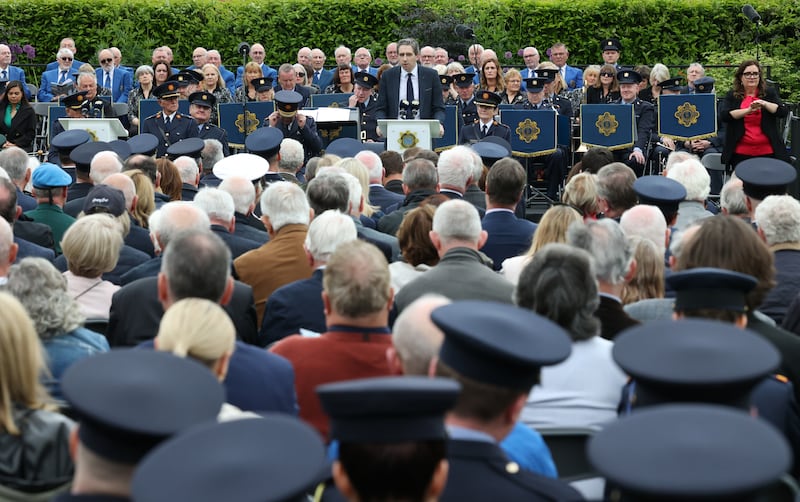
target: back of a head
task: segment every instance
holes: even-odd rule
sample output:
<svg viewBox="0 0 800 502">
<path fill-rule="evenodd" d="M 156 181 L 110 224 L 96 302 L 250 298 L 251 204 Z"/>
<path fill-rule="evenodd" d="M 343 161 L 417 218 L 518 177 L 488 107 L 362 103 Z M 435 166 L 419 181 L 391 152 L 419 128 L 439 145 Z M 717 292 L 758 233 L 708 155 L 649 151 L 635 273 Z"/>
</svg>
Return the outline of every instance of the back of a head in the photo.
<svg viewBox="0 0 800 502">
<path fill-rule="evenodd" d="M 90 178 L 94 184 L 102 184 L 108 176 L 122 172 L 123 163 L 117 154 L 112 151 L 103 151 L 96 154 L 93 158 L 90 165 Z"/>
<path fill-rule="evenodd" d="M 254 204 L 256 192 L 253 183 L 249 180 L 240 176 L 232 176 L 222 181 L 218 188 L 227 193 L 232 197 L 235 211 L 242 214 L 247 214 L 252 204 Z"/>
<path fill-rule="evenodd" d="M 133 155 L 126 160 L 123 166 L 123 171 L 140 170 L 149 178 L 151 182 L 155 185 L 158 171 L 157 168 L 156 160 L 149 156 L 138 154 L 137 155 Z"/>
<path fill-rule="evenodd" d="M 611 208 L 621 212 L 634 206 L 637 201 L 637 196 L 632 186 L 636 180 L 636 174 L 631 168 L 620 162 L 613 162 L 600 169 L 597 174 L 597 179 L 598 197 L 605 199 Z"/>
<path fill-rule="evenodd" d="M 307 184 L 306 194 L 310 207 L 314 210 L 315 214 L 320 214 L 328 210 L 336 210 L 344 213 L 348 213 L 349 203 L 349 186 L 346 178 L 341 173 L 321 173 Z"/>
<path fill-rule="evenodd" d="M 354 220 L 347 215 L 335 210 L 328 210 L 316 216 L 309 226 L 305 241 L 305 247 L 317 262 L 326 263 L 341 244 L 357 239 L 357 232 Z"/>
<path fill-rule="evenodd" d="M 472 176 L 473 156 L 469 147 L 460 145 L 444 151 L 439 157 L 437 167 L 440 184 L 465 189 L 468 181 Z"/>
<path fill-rule="evenodd" d="M 584 172 L 587 172 L 593 174 L 597 174 L 601 168 L 614 162 L 613 157 L 613 153 L 608 149 L 604 147 L 592 147 L 585 153 L 581 159 L 581 164 Z"/>
<path fill-rule="evenodd" d="M 479 213 L 473 205 L 465 201 L 456 199 L 447 201 L 439 206 L 434 214 L 432 230 L 438 234 L 443 246 L 456 241 L 478 245 L 481 235 L 482 229 Z"/>
<path fill-rule="evenodd" d="M 14 243 L 14 235 L 10 223 L 0 217 L 0 272 L 12 263 L 9 262 L 11 248 Z"/>
<path fill-rule="evenodd" d="M 662 256 L 666 245 L 666 236 L 667 224 L 662 212 L 657 206 L 645 205 L 640 204 L 626 211 L 620 219 L 620 224 L 626 236 L 630 237 L 635 236 L 639 236 L 646 239 L 651 242 L 662 251 Z"/>
<path fill-rule="evenodd" d="M 413 209 L 405 215 L 397 231 L 397 237 L 403 259 L 409 264 L 415 267 L 421 264 L 433 266 L 439 262 L 439 255 L 430 238 L 430 234 L 436 207 L 430 204 L 424 204 L 419 207 Z"/>
<path fill-rule="evenodd" d="M 386 176 L 398 174 L 402 174 L 404 165 L 403 158 L 399 153 L 387 150 L 381 153 L 379 157 L 385 170 Z"/>
<path fill-rule="evenodd" d="M 775 285 L 774 278 L 775 272 L 773 255 L 751 226 L 739 218 L 731 216 L 717 216 L 704 219 L 694 235 L 683 244 L 675 269 L 686 270 L 701 267 L 721 268 L 750 275 L 758 279 L 758 284 L 747 296 L 747 307 L 753 311 L 761 304 L 768 291 Z"/>
<path fill-rule="evenodd" d="M 705 201 L 710 192 L 710 177 L 706 169 L 696 157 L 692 156 L 692 158 L 686 159 L 671 166 L 667 173 L 667 177 L 675 180 L 682 184 L 687 191 L 686 199 L 696 201 Z"/>
<path fill-rule="evenodd" d="M 360 161 L 368 170 L 369 178 L 370 183 L 381 183 L 383 175 L 383 163 L 380 156 L 374 152 L 369 150 L 364 150 L 355 155 L 355 159 Z"/>
<path fill-rule="evenodd" d="M 630 266 L 633 254 L 625 235 L 619 224 L 608 218 L 596 221 L 590 221 L 583 225 L 572 224 L 567 233 L 567 242 L 571 245 L 588 252 L 592 257 L 594 261 L 596 277 L 598 281 L 613 284 L 619 284 L 623 283 Z"/>
<path fill-rule="evenodd" d="M 115 217 L 109 214 L 90 214 L 80 218 L 70 226 L 64 235 L 61 245 L 70 272 L 80 277 L 91 278 L 98 278 L 104 273 L 109 272 L 115 268 L 119 259 L 120 251 L 124 243 L 121 226 Z"/>
<path fill-rule="evenodd" d="M 663 298 L 665 290 L 664 281 L 665 272 L 664 257 L 664 248 L 658 246 L 648 239 L 638 236 L 630 236 L 629 240 L 637 264 L 635 273 L 631 279 L 625 286 L 622 293 L 622 301 L 625 305 L 646 299 Z"/>
<path fill-rule="evenodd" d="M 438 174 L 436 166 L 433 162 L 423 159 L 415 159 L 407 163 L 403 171 L 402 181 L 409 191 L 420 190 L 429 190 L 434 191 L 439 183 Z"/>
<path fill-rule="evenodd" d="M 742 181 L 738 178 L 732 177 L 722 188 L 720 192 L 720 203 L 721 207 L 727 214 L 732 216 L 749 217 L 749 211 L 746 202 L 746 197 L 744 193 Z"/>
<path fill-rule="evenodd" d="M 766 197 L 755 209 L 755 221 L 759 229 L 763 234 L 767 245 L 771 246 L 784 243 L 800 243 L 800 203 L 794 197 L 787 195 L 774 195 Z"/>
<path fill-rule="evenodd" d="M 699 160 L 696 155 L 685 151 L 678 150 L 672 152 L 668 155 L 666 165 L 665 163 L 664 171 L 668 173 L 671 168 L 675 165 L 683 162 L 687 160 L 692 159 Z"/>
<path fill-rule="evenodd" d="M 495 204 L 504 205 L 509 205 L 517 203 L 527 182 L 525 171 L 520 163 L 516 160 L 512 158 L 505 158 L 496 162 L 492 167 L 487 177 L 486 184 L 487 195 L 490 202 Z"/>
<path fill-rule="evenodd" d="M 179 172 L 182 183 L 191 184 L 195 184 L 199 171 L 198 165 L 195 159 L 187 156 L 181 156 L 174 160 L 174 163 Z"/>
<path fill-rule="evenodd" d="M 280 145 L 280 159 L 278 165 L 280 171 L 294 174 L 302 167 L 305 156 L 302 144 L 297 140 L 290 138 L 284 138 Z"/>
<path fill-rule="evenodd" d="M 231 271 L 231 252 L 222 240 L 206 228 L 201 230 L 196 229 L 178 233 L 170 243 L 163 255 L 161 271 L 166 277 L 170 294 L 173 302 L 186 298 L 202 298 L 218 303 L 224 293 Z"/>
<path fill-rule="evenodd" d="M 106 178 L 103 182 L 104 185 L 108 185 L 121 191 L 125 199 L 126 209 L 131 207 L 133 200 L 136 195 L 136 187 L 132 178 L 121 173 L 112 174 Z"/>
<path fill-rule="evenodd" d="M 262 214 L 268 217 L 271 225 L 276 233 L 284 226 L 291 224 L 298 224 L 307 225 L 310 219 L 309 206 L 305 194 L 300 187 L 293 183 L 287 182 L 277 182 L 271 184 L 262 194 L 260 202 Z"/>
<path fill-rule="evenodd" d="M 28 165 L 29 156 L 22 148 L 16 147 L 10 147 L 0 151 L 0 165 L 8 174 L 12 181 L 19 183 L 24 180 Z"/>
<path fill-rule="evenodd" d="M 586 251 L 565 244 L 551 243 L 540 249 L 522 271 L 515 291 L 515 302 L 521 307 L 529 309 L 550 319 L 564 328 L 573 340 L 584 340 L 596 335 L 600 328 L 599 320 L 593 316 L 599 304 L 598 289 L 591 257 Z"/>
<path fill-rule="evenodd" d="M 382 252 L 374 245 L 358 240 L 340 244 L 329 260 L 325 269 L 323 279 L 323 287 L 330 300 L 332 310 L 345 317 L 355 318 L 378 313 L 387 308 L 391 292 L 391 280 L 387 261 Z"/>
<path fill-rule="evenodd" d="M 157 350 L 170 352 L 180 357 L 189 357 L 207 366 L 213 366 L 220 358 L 233 352 L 236 338 L 236 329 L 228 314 L 220 305 L 207 299 L 197 298 L 185 298 L 170 306 L 162 317 L 155 343 Z"/>
<path fill-rule="evenodd" d="M 552 243 L 562 243 L 566 242 L 567 231 L 572 224 L 582 224 L 583 219 L 580 213 L 575 209 L 569 206 L 561 205 L 550 207 L 543 215 L 535 232 L 533 237 L 531 246 L 526 255 L 532 255 L 547 244 Z"/>
<path fill-rule="evenodd" d="M 449 299 L 443 296 L 435 294 L 425 294 L 407 306 L 397 318 L 392 328 L 392 343 L 402 363 L 404 374 L 426 376 L 432 360 L 438 354 L 445 334 L 431 321 L 430 314 L 435 308 L 452 303 Z"/>
<path fill-rule="evenodd" d="M 580 211 L 583 212 L 584 216 L 595 215 L 599 212 L 599 206 L 597 200 L 598 193 L 596 176 L 588 172 L 582 172 L 571 178 L 565 187 L 562 196 L 562 202 L 574 207 Z"/>
<path fill-rule="evenodd" d="M 9 224 L 13 224 L 16 219 L 17 195 L 16 187 L 11 180 L 3 176 L 0 176 L 0 218 L 8 222 Z"/>
<path fill-rule="evenodd" d="M 205 145 L 201 153 L 201 157 L 203 168 L 203 172 L 209 173 L 213 171 L 214 165 L 224 158 L 224 151 L 221 142 L 215 139 L 205 139 L 204 142 Z"/>
<path fill-rule="evenodd" d="M 163 250 L 165 248 L 178 233 L 193 231 L 198 232 L 207 231 L 211 225 L 208 216 L 199 208 L 190 202 L 170 202 L 161 207 L 159 211 L 160 216 L 159 218 L 157 236 Z"/>
<path fill-rule="evenodd" d="M 232 196 L 228 193 L 218 188 L 203 188 L 196 194 L 192 203 L 206 213 L 210 220 L 219 220 L 225 222 L 230 222 L 234 217 L 235 208 Z"/>
</svg>

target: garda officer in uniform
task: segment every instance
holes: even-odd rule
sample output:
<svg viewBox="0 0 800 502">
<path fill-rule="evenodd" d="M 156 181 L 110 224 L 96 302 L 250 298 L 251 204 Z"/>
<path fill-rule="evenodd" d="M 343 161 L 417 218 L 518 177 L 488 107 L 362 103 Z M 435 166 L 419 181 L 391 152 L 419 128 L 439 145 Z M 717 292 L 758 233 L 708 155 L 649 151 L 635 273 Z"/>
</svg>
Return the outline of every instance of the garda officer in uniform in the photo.
<svg viewBox="0 0 800 502">
<path fill-rule="evenodd" d="M 441 502 L 476 500 L 521 501 L 582 500 L 581 496 L 565 483 L 522 470 L 515 462 L 509 461 L 498 444 L 512 430 L 531 389 L 539 380 L 541 366 L 557 364 L 567 358 L 571 350 L 569 338 L 561 327 L 535 313 L 512 306 L 486 301 L 459 301 L 433 310 L 430 318 L 445 335 L 439 352 L 436 375 L 453 378 L 461 384 L 462 389 L 454 407 L 446 419 L 449 434 L 448 449 L 449 474 L 447 484 L 441 498 Z"/>
<path fill-rule="evenodd" d="M 602 57 L 604 64 L 614 65 L 617 70 L 621 70 L 621 66 L 619 63 L 620 54 L 623 46 L 617 38 L 608 38 L 601 41 L 600 45 L 602 53 Z"/>
<path fill-rule="evenodd" d="M 573 113 L 572 105 L 569 99 L 555 94 L 553 89 L 555 80 L 558 74 L 558 70 L 552 69 L 537 69 L 536 71 L 537 77 L 545 78 L 544 93 L 545 93 L 543 102 L 546 104 L 550 104 L 560 114 L 568 117 L 572 117 Z"/>
<path fill-rule="evenodd" d="M 639 73 L 629 69 L 618 71 L 617 76 L 620 88 L 620 98 L 614 104 L 631 104 L 634 108 L 636 137 L 634 139 L 634 145 L 632 149 L 614 150 L 614 160 L 623 162 L 633 169 L 637 176 L 643 176 L 649 146 L 655 126 L 655 110 L 652 104 L 639 99 L 638 95 L 639 87 L 642 78 Z"/>
<path fill-rule="evenodd" d="M 475 97 L 475 100 L 478 117 L 477 121 L 470 125 L 465 125 L 461 131 L 460 140 L 460 144 L 474 143 L 488 136 L 496 136 L 501 138 L 510 143 L 511 139 L 511 132 L 509 127 L 495 120 L 495 114 L 502 99 L 498 94 L 490 91 L 480 90 Z"/>
<path fill-rule="evenodd" d="M 322 149 L 322 139 L 317 129 L 314 119 L 297 112 L 304 97 L 298 92 L 281 90 L 275 93 L 274 99 L 276 111 L 269 115 L 267 119 L 268 125 L 281 131 L 284 137 L 297 140 L 303 145 L 305 153 L 304 165 L 309 159 L 318 155 Z M 305 173 L 303 168 L 300 173 Z"/>
<path fill-rule="evenodd" d="M 477 109 L 474 100 L 475 82 L 474 84 L 475 73 L 462 73 L 453 75 L 453 81 L 456 86 L 458 97 L 455 103 L 457 106 L 457 116 L 460 121 L 460 128 L 473 123 L 477 120 Z"/>
<path fill-rule="evenodd" d="M 183 139 L 198 136 L 198 130 L 197 125 L 193 119 L 178 112 L 178 100 L 180 83 L 174 82 L 165 82 L 157 87 L 152 93 L 157 97 L 162 110 L 144 120 L 142 127 L 142 132 L 152 134 L 160 139 L 156 154 L 157 157 L 163 157 L 166 153 L 167 147 Z"/>
<path fill-rule="evenodd" d="M 453 77 L 448 75 L 439 75 L 441 86 L 442 86 L 443 102 L 444 105 L 455 105 L 457 104 L 451 92 L 451 86 L 453 83 Z"/>
<path fill-rule="evenodd" d="M 375 116 L 375 110 L 377 107 L 377 100 L 373 93 L 373 89 L 378 83 L 377 77 L 367 72 L 360 72 L 355 74 L 354 79 L 355 86 L 353 95 L 349 99 L 349 106 L 352 108 L 358 108 L 361 127 L 361 141 L 381 141 L 381 139 L 377 134 L 377 120 Z"/>
<path fill-rule="evenodd" d="M 230 153 L 226 131 L 210 122 L 210 118 L 217 101 L 213 94 L 206 91 L 198 91 L 189 95 L 190 109 L 190 114 L 197 124 L 198 132 L 198 137 L 202 139 L 216 139 L 222 144 L 224 156 L 229 157 Z"/>
</svg>

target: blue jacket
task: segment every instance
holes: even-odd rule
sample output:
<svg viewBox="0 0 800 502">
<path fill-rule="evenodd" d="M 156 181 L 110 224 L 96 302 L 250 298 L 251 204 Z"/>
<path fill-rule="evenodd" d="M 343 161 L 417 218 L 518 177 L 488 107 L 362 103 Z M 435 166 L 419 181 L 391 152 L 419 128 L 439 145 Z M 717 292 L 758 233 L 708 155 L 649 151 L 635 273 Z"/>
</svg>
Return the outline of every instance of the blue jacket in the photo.
<svg viewBox="0 0 800 502">
<path fill-rule="evenodd" d="M 482 221 L 482 228 L 487 231 L 488 237 L 481 251 L 492 259 L 494 263 L 493 270 L 500 270 L 503 260 L 525 253 L 530 247 L 533 235 L 536 230 L 537 225 L 527 220 L 518 218 L 511 211 L 500 210 L 487 212 Z"/>
<path fill-rule="evenodd" d="M 127 103 L 129 93 L 133 86 L 133 79 L 131 73 L 118 68 L 113 71 L 112 80 L 112 84 L 109 89 L 112 94 L 112 102 Z M 98 86 L 104 86 L 105 80 L 105 72 L 102 68 L 98 68 L 95 72 L 97 78 Z"/>
<path fill-rule="evenodd" d="M 283 286 L 274 291 L 267 300 L 261 328 L 259 334 L 259 338 L 270 344 L 293 334 L 299 333 L 301 328 L 320 333 L 326 332 L 326 321 L 324 313 L 324 306 L 321 298 L 323 270 L 319 268 L 312 273 L 311 278 L 293 282 Z"/>
<path fill-rule="evenodd" d="M 25 75 L 24 71 L 20 68 L 15 66 L 9 65 L 6 70 L 7 74 L 5 78 L 2 77 L 2 70 L 0 70 L 0 80 L 4 80 L 11 81 L 15 80 L 20 81 L 23 85 L 24 92 L 28 100 L 31 100 L 31 95 L 28 89 L 26 84 Z"/>
</svg>

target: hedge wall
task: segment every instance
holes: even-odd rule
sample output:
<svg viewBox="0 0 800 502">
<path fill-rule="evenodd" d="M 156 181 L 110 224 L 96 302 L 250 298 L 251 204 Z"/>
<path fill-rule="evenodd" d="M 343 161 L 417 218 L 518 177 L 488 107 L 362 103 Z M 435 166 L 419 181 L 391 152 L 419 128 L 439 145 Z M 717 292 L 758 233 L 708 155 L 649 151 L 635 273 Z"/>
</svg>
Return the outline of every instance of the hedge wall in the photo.
<svg viewBox="0 0 800 502">
<path fill-rule="evenodd" d="M 274 0 L 262 3 L 249 0 L 9 0 L 4 4 L 0 30 L 0 39 L 20 44 L 30 43 L 37 49 L 35 64 L 51 61 L 63 35 L 76 39 L 79 59 L 96 64 L 95 49 L 112 45 L 119 46 L 128 65 L 149 61 L 151 48 L 165 43 L 173 48 L 176 65 L 191 65 L 191 50 L 198 45 L 220 49 L 227 66 L 242 64 L 235 51 L 239 41 L 258 41 L 266 45 L 268 63 L 294 61 L 298 46 L 322 47 L 333 63 L 332 50 L 340 44 L 369 47 L 375 57 L 382 56 L 386 42 L 405 35 L 417 36 L 421 43 L 448 47 L 453 58 L 466 53 L 466 42 L 455 37 L 452 27 L 462 22 L 473 27 L 480 43 L 496 50 L 505 64 L 522 64 L 518 49 L 533 44 L 543 52 L 553 41 L 562 40 L 571 49 L 570 63 L 580 65 L 599 62 L 598 40 L 607 36 L 619 36 L 624 46 L 622 61 L 627 64 L 662 62 L 669 65 L 686 65 L 694 60 L 738 63 L 739 51 L 755 54 L 755 25 L 741 14 L 741 0 L 641 0 L 634 2 L 603 0 L 582 0 L 578 3 L 555 0 L 474 0 L 456 5 L 450 0 L 418 0 L 416 4 L 398 0 Z M 762 17 L 761 52 L 780 68 L 774 76 L 792 97 L 800 97 L 800 84 L 796 75 L 800 60 L 800 3 L 783 0 L 767 0 L 753 4 Z M 28 62 L 23 54 L 20 62 Z"/>
</svg>

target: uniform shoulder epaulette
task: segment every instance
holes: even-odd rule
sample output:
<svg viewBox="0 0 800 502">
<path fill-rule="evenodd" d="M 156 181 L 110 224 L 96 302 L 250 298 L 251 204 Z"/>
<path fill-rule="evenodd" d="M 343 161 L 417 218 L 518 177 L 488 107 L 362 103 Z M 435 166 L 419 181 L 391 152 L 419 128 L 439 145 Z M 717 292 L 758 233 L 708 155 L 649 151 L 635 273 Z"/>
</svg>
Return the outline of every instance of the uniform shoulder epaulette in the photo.
<svg viewBox="0 0 800 502">
<path fill-rule="evenodd" d="M 774 374 L 773 377 L 776 380 L 780 382 L 785 384 L 789 383 L 789 379 L 784 375 L 780 374 Z"/>
</svg>

